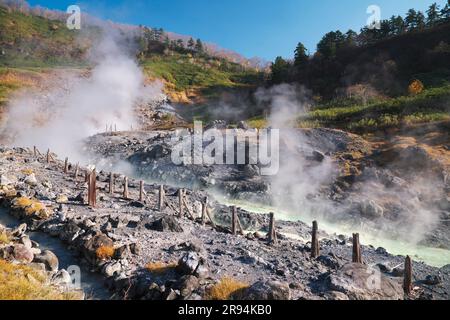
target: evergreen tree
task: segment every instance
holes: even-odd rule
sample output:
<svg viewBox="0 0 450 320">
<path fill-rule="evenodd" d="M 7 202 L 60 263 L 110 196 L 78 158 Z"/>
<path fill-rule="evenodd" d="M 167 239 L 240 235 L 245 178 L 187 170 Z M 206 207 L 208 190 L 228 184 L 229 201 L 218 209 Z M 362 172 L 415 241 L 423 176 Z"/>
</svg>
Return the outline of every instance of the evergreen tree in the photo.
<svg viewBox="0 0 450 320">
<path fill-rule="evenodd" d="M 405 32 L 405 27 L 406 29 L 405 23 L 402 17 L 398 15 L 399 16 L 392 16 L 390 19 L 390 23 L 393 36 L 394 35 L 399 35 Z"/>
<path fill-rule="evenodd" d="M 358 35 L 355 31 L 350 29 L 345 33 L 346 41 L 346 46 L 352 47 L 353 46 L 357 46 L 358 42 Z"/>
<path fill-rule="evenodd" d="M 284 83 L 282 82 L 287 82 L 289 73 L 290 66 L 289 62 L 282 58 L 282 57 L 278 56 L 275 60 L 271 67 L 271 79 L 272 83 L 277 84 Z"/>
<path fill-rule="evenodd" d="M 420 11 L 417 12 L 416 21 L 417 29 L 424 29 L 426 25 L 426 19 L 424 14 Z"/>
<path fill-rule="evenodd" d="M 443 22 L 449 22 L 450 20 L 450 0 L 448 0 L 447 3 L 441 11 L 440 14 L 442 23 Z"/>
<path fill-rule="evenodd" d="M 309 58 L 306 47 L 300 42 L 299 42 L 295 50 L 295 54 L 294 63 L 295 66 L 300 67 L 304 66 L 308 62 Z"/>
<path fill-rule="evenodd" d="M 407 14 L 405 19 L 405 23 L 406 27 L 409 31 L 417 28 L 417 14 L 416 10 L 412 9 L 410 9 Z"/>
<path fill-rule="evenodd" d="M 426 13 L 427 13 L 426 25 L 429 26 L 433 26 L 437 24 L 440 18 L 440 13 L 439 6 L 435 3 L 433 3 L 429 8 Z"/>
<path fill-rule="evenodd" d="M 194 50 L 195 46 L 195 42 L 193 38 L 192 37 L 188 40 L 187 47 L 188 49 L 193 50 Z"/>
<path fill-rule="evenodd" d="M 317 47 L 317 51 L 327 58 L 333 58 L 336 56 L 337 50 L 345 46 L 346 41 L 346 37 L 343 35 L 341 31 L 337 31 L 335 32 L 330 32 L 325 35 L 318 44 Z"/>
<path fill-rule="evenodd" d="M 204 51 L 204 46 L 201 40 L 199 39 L 197 39 L 195 46 L 195 50 L 199 53 L 203 53 Z"/>
</svg>

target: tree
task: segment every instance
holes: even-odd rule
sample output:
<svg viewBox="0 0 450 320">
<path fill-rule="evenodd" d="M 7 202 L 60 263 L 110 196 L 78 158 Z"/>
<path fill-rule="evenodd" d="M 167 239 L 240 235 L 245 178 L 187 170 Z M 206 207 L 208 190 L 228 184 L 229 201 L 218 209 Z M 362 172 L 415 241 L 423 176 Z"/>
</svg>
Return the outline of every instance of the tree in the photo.
<svg viewBox="0 0 450 320">
<path fill-rule="evenodd" d="M 346 45 L 346 46 L 350 47 L 357 46 L 358 40 L 358 35 L 355 31 L 350 29 L 345 33 L 346 41 L 345 39 Z"/>
<path fill-rule="evenodd" d="M 398 15 L 399 16 L 393 16 L 390 18 L 390 22 L 391 28 L 393 35 L 399 35 L 405 32 L 406 26 L 405 27 L 405 22 L 402 17 Z"/>
<path fill-rule="evenodd" d="M 445 22 L 449 22 L 450 20 L 450 0 L 448 0 L 447 3 L 441 11 L 440 16 L 442 21 Z"/>
<path fill-rule="evenodd" d="M 408 31 L 410 31 L 418 29 L 422 29 L 426 26 L 425 21 L 426 20 L 424 15 L 421 11 L 417 11 L 417 13 L 414 9 L 410 9 L 407 14 L 406 18 L 405 19 L 405 23 L 407 27 Z"/>
<path fill-rule="evenodd" d="M 176 42 L 177 49 L 178 48 L 184 48 L 184 43 L 182 39 L 178 39 Z"/>
<path fill-rule="evenodd" d="M 195 50 L 199 53 L 203 53 L 204 51 L 204 46 L 201 40 L 199 39 L 197 39 L 195 46 Z"/>
<path fill-rule="evenodd" d="M 339 31 L 335 31 L 337 32 L 330 32 L 325 35 L 318 44 L 317 47 L 317 51 L 327 58 L 335 58 L 336 56 L 337 51 L 341 48 L 345 46 L 346 39 L 344 35 Z"/>
<path fill-rule="evenodd" d="M 417 28 L 417 13 L 414 9 L 410 9 L 407 13 L 405 20 L 405 24 L 407 29 L 409 30 L 413 30 Z"/>
<path fill-rule="evenodd" d="M 301 67 L 308 63 L 309 57 L 306 47 L 300 42 L 299 42 L 295 50 L 295 52 L 294 65 L 297 67 Z"/>
<path fill-rule="evenodd" d="M 290 68 L 290 63 L 284 59 L 280 56 L 277 56 L 275 60 L 271 67 L 271 77 L 272 83 L 277 84 L 284 83 L 282 82 L 287 82 Z"/>
<path fill-rule="evenodd" d="M 417 29 L 421 29 L 425 28 L 426 24 L 426 19 L 424 14 L 420 11 L 418 11 L 417 14 L 416 21 Z"/>
<path fill-rule="evenodd" d="M 192 37 L 188 40 L 187 47 L 188 49 L 193 50 L 194 50 L 195 46 L 195 42 L 193 38 Z"/>
<path fill-rule="evenodd" d="M 427 13 L 426 25 L 429 26 L 433 26 L 437 24 L 440 18 L 440 13 L 439 6 L 435 3 L 433 3 L 429 8 L 426 13 Z"/>
</svg>

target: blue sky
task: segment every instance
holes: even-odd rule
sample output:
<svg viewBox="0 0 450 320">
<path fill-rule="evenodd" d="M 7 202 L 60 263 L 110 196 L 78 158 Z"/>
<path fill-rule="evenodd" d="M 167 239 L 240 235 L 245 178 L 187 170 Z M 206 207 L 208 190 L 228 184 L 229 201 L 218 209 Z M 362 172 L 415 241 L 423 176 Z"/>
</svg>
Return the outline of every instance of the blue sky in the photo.
<svg viewBox="0 0 450 320">
<path fill-rule="evenodd" d="M 146 0 L 135 0 L 131 1 L 117 0 L 78 1 L 74 0 L 29 0 L 30 5 L 39 5 L 53 9 L 65 10 L 70 4 L 79 4 L 82 10 L 99 17 L 123 23 L 140 24 L 156 27 L 182 34 L 192 35 L 206 41 L 216 43 L 222 47 L 236 51 L 247 57 L 258 56 L 270 61 L 279 55 L 288 58 L 292 57 L 294 49 L 299 41 L 303 42 L 310 51 L 314 51 L 317 43 L 326 32 L 337 29 L 344 31 L 351 29 L 358 30 L 366 23 L 368 16 L 366 10 L 369 5 L 376 4 L 381 8 L 382 18 L 387 18 L 394 14 L 404 15 L 409 8 L 424 10 L 433 2 L 443 5 L 447 0 L 317 0 Z"/>
</svg>

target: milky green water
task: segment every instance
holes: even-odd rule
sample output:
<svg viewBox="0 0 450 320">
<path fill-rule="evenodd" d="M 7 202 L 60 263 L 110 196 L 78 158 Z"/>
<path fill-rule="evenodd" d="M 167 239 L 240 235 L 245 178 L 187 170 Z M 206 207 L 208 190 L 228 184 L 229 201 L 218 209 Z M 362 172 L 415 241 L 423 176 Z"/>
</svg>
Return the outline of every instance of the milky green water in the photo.
<svg viewBox="0 0 450 320">
<path fill-rule="evenodd" d="M 395 239 L 390 239 L 388 235 L 376 234 L 373 232 L 360 228 L 359 229 L 354 226 L 349 226 L 342 224 L 331 223 L 324 220 L 319 220 L 319 228 L 330 234 L 334 234 L 350 236 L 354 233 L 360 233 L 360 240 L 362 244 L 385 248 L 390 254 L 403 256 L 410 255 L 415 261 L 422 261 L 432 266 L 441 267 L 450 264 L 450 250 L 420 246 Z M 264 213 L 275 212 L 276 219 L 287 221 L 301 221 L 308 224 L 312 224 L 312 218 L 271 207 L 249 202 L 235 201 L 215 196 L 224 204 L 237 206 L 247 211 L 257 213 Z"/>
</svg>

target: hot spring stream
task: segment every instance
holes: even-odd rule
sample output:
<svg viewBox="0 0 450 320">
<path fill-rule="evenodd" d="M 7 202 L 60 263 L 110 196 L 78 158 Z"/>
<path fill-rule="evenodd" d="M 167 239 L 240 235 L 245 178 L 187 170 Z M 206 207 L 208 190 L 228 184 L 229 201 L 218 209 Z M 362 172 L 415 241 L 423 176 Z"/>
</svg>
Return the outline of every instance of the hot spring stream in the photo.
<svg viewBox="0 0 450 320">
<path fill-rule="evenodd" d="M 418 246 L 410 243 L 403 242 L 399 240 L 390 239 L 386 236 L 376 235 L 367 230 L 351 226 L 332 224 L 324 220 L 319 220 L 319 228 L 330 234 L 342 234 L 350 237 L 354 233 L 359 232 L 362 244 L 385 248 L 390 254 L 397 255 L 409 255 L 418 261 L 422 261 L 432 266 L 441 267 L 450 264 L 450 250 L 422 246 Z M 275 212 L 276 219 L 287 221 L 300 221 L 312 225 L 312 219 L 308 217 L 302 216 L 271 207 L 260 205 L 253 203 L 238 201 L 232 201 L 216 196 L 221 203 L 228 205 L 235 205 L 250 212 L 263 213 Z M 289 237 L 295 238 L 295 235 L 288 234 Z"/>
<path fill-rule="evenodd" d="M 64 243 L 60 239 L 52 237 L 42 232 L 28 232 L 30 239 L 39 243 L 39 248 L 42 250 L 49 250 L 56 254 L 59 260 L 59 269 L 66 269 L 70 266 L 79 266 L 81 270 L 81 288 L 84 292 L 86 296 L 86 299 L 95 300 L 100 300 L 109 299 L 111 295 L 104 286 L 104 280 L 102 276 L 98 274 L 92 273 L 85 267 L 80 265 L 79 260 L 75 252 L 70 251 Z M 0 224 L 1 224 L 9 228 L 13 228 L 18 226 L 20 222 L 9 214 L 7 209 L 0 208 Z"/>
</svg>

